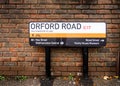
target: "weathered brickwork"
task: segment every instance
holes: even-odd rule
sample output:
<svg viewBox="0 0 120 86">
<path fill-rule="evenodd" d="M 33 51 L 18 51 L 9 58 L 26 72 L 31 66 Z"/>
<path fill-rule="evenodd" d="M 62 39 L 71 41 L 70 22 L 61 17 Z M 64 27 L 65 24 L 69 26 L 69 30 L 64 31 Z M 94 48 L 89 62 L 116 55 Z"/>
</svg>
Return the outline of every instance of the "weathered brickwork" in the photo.
<svg viewBox="0 0 120 86">
<path fill-rule="evenodd" d="M 44 76 L 45 74 L 45 49 L 41 47 L 37 47 L 31 46 L 29 44 L 29 30 L 28 26 L 29 22 L 34 21 L 40 22 L 41 21 L 69 21 L 75 22 L 73 21 L 84 22 L 93 22 L 91 21 L 98 22 L 96 21 L 106 22 L 107 26 L 107 44 L 105 47 L 95 48 L 89 48 L 89 75 L 92 76 L 114 75 L 116 75 L 116 68 L 117 52 L 120 51 L 120 1 L 118 0 L 0 0 L 0 75 L 39 75 Z M 53 77 L 54 76 L 65 76 L 69 74 L 70 73 L 76 74 L 78 72 L 82 73 L 82 48 L 51 48 L 51 54 L 52 60 L 51 58 L 52 64 L 51 62 L 52 67 L 51 69 Z"/>
</svg>

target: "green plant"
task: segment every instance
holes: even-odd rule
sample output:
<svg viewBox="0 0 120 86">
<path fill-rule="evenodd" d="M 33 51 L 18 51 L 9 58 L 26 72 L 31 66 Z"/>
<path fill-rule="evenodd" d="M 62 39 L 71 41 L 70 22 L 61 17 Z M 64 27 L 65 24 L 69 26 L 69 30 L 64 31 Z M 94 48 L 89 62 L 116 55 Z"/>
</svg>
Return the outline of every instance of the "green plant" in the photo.
<svg viewBox="0 0 120 86">
<path fill-rule="evenodd" d="M 119 79 L 120 77 L 118 76 L 114 76 L 114 78 Z"/>
<path fill-rule="evenodd" d="M 16 76 L 15 79 L 19 81 L 23 81 L 27 79 L 27 76 Z"/>
<path fill-rule="evenodd" d="M 0 81 L 5 80 L 5 77 L 1 75 L 0 76 Z"/>
<path fill-rule="evenodd" d="M 73 80 L 74 78 L 72 74 L 70 73 L 68 77 L 69 80 Z"/>
</svg>

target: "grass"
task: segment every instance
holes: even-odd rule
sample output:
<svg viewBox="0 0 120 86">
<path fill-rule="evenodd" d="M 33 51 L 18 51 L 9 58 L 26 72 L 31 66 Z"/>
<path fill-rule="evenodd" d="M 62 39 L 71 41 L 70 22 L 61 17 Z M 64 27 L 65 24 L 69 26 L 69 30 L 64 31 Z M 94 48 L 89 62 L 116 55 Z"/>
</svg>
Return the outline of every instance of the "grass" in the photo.
<svg viewBox="0 0 120 86">
<path fill-rule="evenodd" d="M 25 81 L 27 78 L 27 76 L 22 76 L 24 75 L 20 76 L 16 76 L 15 79 L 19 81 Z"/>
<path fill-rule="evenodd" d="M 5 76 L 0 75 L 0 81 L 1 81 L 5 80 Z"/>
</svg>

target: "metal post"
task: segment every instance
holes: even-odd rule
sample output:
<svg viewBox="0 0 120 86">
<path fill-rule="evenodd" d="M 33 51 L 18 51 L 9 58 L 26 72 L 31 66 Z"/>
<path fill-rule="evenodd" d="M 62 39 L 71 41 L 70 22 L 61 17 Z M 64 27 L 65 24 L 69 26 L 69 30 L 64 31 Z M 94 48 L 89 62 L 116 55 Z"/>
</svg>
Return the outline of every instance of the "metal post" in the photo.
<svg viewBox="0 0 120 86">
<path fill-rule="evenodd" d="M 120 67 L 119 69 L 120 65 L 120 52 L 118 52 L 117 63 L 117 74 L 119 81 L 120 79 Z"/>
<path fill-rule="evenodd" d="M 43 79 L 40 80 L 41 86 L 53 86 L 53 79 L 51 77 L 51 52 L 50 47 L 46 47 L 45 50 L 45 61 L 46 67 L 45 65 L 46 73 L 46 77 L 47 78 Z"/>
<path fill-rule="evenodd" d="M 46 47 L 45 50 L 45 60 L 46 68 L 45 66 L 46 70 L 46 78 L 51 78 L 51 57 L 50 59 L 51 55 L 51 51 L 49 47 Z"/>
<path fill-rule="evenodd" d="M 93 82 L 92 79 L 89 78 L 88 73 L 88 48 L 87 47 L 83 47 L 82 49 L 83 59 L 83 77 L 80 82 L 81 86 L 93 86 Z"/>
<path fill-rule="evenodd" d="M 88 79 L 88 48 L 86 47 L 82 49 L 83 57 L 83 77 L 84 79 Z"/>
</svg>

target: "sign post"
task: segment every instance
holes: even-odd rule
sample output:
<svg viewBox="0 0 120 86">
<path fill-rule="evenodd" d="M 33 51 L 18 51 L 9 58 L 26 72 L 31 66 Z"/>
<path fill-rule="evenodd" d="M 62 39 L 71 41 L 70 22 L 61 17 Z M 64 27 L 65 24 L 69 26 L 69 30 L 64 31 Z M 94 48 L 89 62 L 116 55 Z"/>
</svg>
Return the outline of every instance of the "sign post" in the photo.
<svg viewBox="0 0 120 86">
<path fill-rule="evenodd" d="M 102 22 L 30 22 L 29 25 L 29 41 L 31 46 L 40 46 L 45 47 L 46 59 L 46 75 L 47 77 L 51 77 L 51 73 L 50 68 L 51 68 L 50 63 L 50 47 L 84 47 L 82 48 L 83 54 L 83 79 L 82 81 L 85 86 L 87 86 L 86 83 L 90 84 L 92 82 L 89 78 L 88 75 L 88 48 L 91 47 L 98 47 L 105 46 L 106 44 L 106 23 Z M 90 86 L 92 85 L 88 85 Z"/>
<path fill-rule="evenodd" d="M 84 47 L 82 48 L 83 60 L 83 77 L 80 82 L 81 82 L 81 85 L 85 86 L 89 86 L 87 85 L 92 86 L 93 86 L 93 81 L 89 78 L 88 73 L 88 47 Z"/>
<path fill-rule="evenodd" d="M 120 80 L 120 52 L 118 52 L 118 56 L 117 63 L 117 70 L 118 80 Z"/>
<path fill-rule="evenodd" d="M 83 58 L 83 77 L 84 79 L 88 79 L 88 49 L 89 48 L 86 47 L 82 48 Z"/>
<path fill-rule="evenodd" d="M 46 68 L 46 76 L 47 78 L 51 78 L 51 69 L 50 71 L 51 67 L 51 49 L 48 47 L 46 47 L 45 50 L 45 62 L 46 66 L 45 64 Z"/>
<path fill-rule="evenodd" d="M 119 78 L 118 78 L 120 81 L 120 52 L 118 52 L 119 64 L 119 73 L 118 74 Z"/>
</svg>

